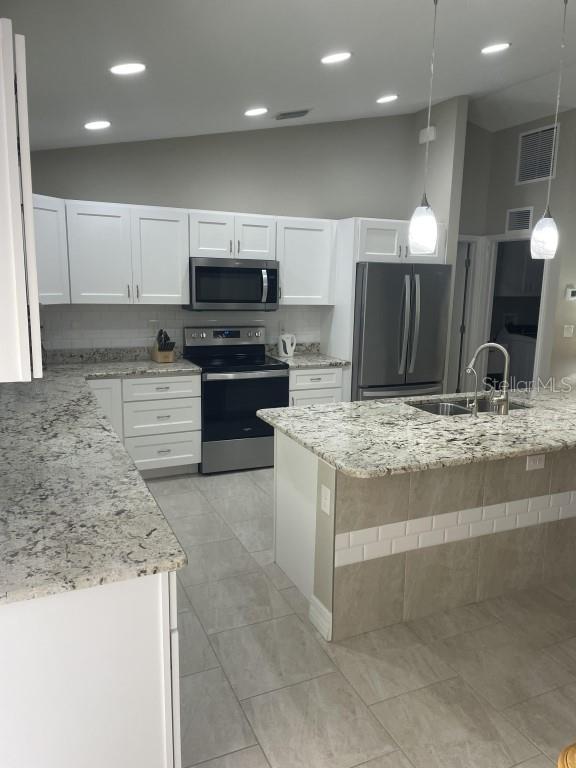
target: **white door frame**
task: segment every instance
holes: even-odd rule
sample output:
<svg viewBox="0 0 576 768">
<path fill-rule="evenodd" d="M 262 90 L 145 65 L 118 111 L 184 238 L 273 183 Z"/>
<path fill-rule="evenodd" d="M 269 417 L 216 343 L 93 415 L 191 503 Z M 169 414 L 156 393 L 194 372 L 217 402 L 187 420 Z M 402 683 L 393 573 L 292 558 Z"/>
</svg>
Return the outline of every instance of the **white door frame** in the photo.
<svg viewBox="0 0 576 768">
<path fill-rule="evenodd" d="M 468 341 L 472 341 L 472 336 L 481 337 L 485 341 L 489 336 L 492 312 L 492 302 L 498 244 L 504 242 L 530 240 L 530 232 L 524 231 L 506 233 L 482 237 L 461 235 L 458 241 L 471 242 L 475 247 L 472 257 L 485 256 L 474 264 L 472 305 L 469 326 L 473 329 Z M 533 375 L 533 381 L 547 381 L 551 374 L 551 358 L 555 323 L 556 297 L 559 275 L 559 258 L 545 261 L 543 276 Z M 479 375 L 485 376 L 486 360 L 479 371 Z M 479 265 L 481 271 L 475 271 Z"/>
</svg>

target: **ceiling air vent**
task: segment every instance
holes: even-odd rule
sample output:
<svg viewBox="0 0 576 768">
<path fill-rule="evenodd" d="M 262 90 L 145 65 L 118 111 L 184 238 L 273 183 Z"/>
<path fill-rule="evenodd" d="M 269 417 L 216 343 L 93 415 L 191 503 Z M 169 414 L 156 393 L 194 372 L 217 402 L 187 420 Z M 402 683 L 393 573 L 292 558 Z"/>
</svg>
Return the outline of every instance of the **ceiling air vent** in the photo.
<svg viewBox="0 0 576 768">
<path fill-rule="evenodd" d="M 506 232 L 513 232 L 531 230 L 532 226 L 532 220 L 534 208 L 532 207 L 509 209 L 506 214 Z"/>
<path fill-rule="evenodd" d="M 519 139 L 517 174 L 516 183 L 521 184 L 544 180 L 555 175 L 556 158 L 558 142 L 554 151 L 554 132 L 560 127 L 552 125 L 520 134 Z"/>
<path fill-rule="evenodd" d="M 286 120 L 302 118 L 309 114 L 310 109 L 303 109 L 301 110 L 296 110 L 278 113 L 275 117 L 276 120 Z"/>
</svg>

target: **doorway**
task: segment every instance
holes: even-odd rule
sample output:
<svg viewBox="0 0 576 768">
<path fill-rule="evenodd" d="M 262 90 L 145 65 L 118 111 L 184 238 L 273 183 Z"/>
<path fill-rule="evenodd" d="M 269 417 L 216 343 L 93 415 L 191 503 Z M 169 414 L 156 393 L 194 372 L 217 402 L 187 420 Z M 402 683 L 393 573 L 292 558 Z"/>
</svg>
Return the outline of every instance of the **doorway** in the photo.
<svg viewBox="0 0 576 768">
<path fill-rule="evenodd" d="M 544 262 L 531 259 L 530 244 L 527 240 L 511 240 L 497 243 L 494 284 L 491 299 L 491 313 L 490 340 L 502 345 L 510 352 L 510 383 L 512 388 L 526 388 L 532 384 L 537 342 L 544 267 Z M 499 387 L 502 381 L 504 364 L 503 356 L 491 350 L 488 356 L 487 379 L 492 386 Z"/>
</svg>

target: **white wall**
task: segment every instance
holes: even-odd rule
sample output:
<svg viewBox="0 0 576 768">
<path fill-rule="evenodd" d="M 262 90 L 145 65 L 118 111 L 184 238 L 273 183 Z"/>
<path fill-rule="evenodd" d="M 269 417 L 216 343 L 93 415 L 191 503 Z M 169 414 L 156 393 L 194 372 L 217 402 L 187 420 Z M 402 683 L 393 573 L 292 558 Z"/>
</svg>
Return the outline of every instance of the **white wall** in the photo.
<svg viewBox="0 0 576 768">
<path fill-rule="evenodd" d="M 174 306 L 141 306 L 63 305 L 42 307 L 41 316 L 43 342 L 46 349 L 90 349 L 108 347 L 140 347 L 150 345 L 153 334 L 149 320 L 155 321 L 155 328 L 165 328 L 181 350 L 183 336 L 182 329 L 186 326 L 218 323 L 227 324 L 266 325 L 266 343 L 276 343 L 279 331 L 294 332 L 301 343 L 319 342 L 321 325 L 332 309 L 324 307 L 285 307 L 273 313 L 229 312 L 190 312 Z"/>
</svg>

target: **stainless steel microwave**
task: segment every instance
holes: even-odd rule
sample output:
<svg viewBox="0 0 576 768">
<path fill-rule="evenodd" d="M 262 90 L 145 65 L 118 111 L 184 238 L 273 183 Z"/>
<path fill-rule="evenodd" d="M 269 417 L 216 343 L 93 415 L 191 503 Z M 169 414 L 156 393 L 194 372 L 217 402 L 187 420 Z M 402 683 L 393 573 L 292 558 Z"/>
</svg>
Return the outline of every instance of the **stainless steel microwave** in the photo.
<svg viewBox="0 0 576 768">
<path fill-rule="evenodd" d="M 246 310 L 273 311 L 278 309 L 279 289 L 279 262 L 247 259 L 201 258 L 191 257 L 190 262 L 190 303 L 186 308 L 192 310 Z"/>
</svg>

